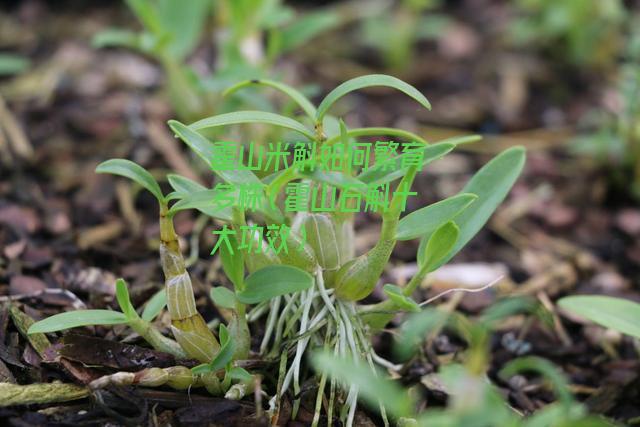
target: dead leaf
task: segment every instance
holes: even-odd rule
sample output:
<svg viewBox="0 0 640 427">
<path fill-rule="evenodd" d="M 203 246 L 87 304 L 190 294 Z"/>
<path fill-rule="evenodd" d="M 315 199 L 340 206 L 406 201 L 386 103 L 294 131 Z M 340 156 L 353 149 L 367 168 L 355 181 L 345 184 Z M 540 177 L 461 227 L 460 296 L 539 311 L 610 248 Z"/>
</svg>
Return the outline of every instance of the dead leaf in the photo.
<svg viewBox="0 0 640 427">
<path fill-rule="evenodd" d="M 37 292 L 42 291 L 47 288 L 47 285 L 41 280 L 35 277 L 29 276 L 18 275 L 11 277 L 9 288 L 11 295 L 32 294 Z"/>
</svg>

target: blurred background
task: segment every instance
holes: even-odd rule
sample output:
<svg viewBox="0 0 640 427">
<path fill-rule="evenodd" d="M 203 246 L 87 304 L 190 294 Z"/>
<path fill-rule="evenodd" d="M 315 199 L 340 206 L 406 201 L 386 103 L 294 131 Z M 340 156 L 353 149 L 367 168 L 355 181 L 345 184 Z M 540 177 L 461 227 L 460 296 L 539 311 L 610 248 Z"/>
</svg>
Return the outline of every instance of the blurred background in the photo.
<svg viewBox="0 0 640 427">
<path fill-rule="evenodd" d="M 569 293 L 605 294 L 640 300 L 640 2 L 617 0 L 444 0 L 290 1 L 270 0 L 44 1 L 0 1 L 0 296 L 30 295 L 45 289 L 66 289 L 97 306 L 112 303 L 114 278 L 122 276 L 134 283 L 133 298 L 141 301 L 154 293 L 159 275 L 153 252 L 157 245 L 154 199 L 125 183 L 94 174 L 96 164 L 111 157 L 130 158 L 161 176 L 171 170 L 209 185 L 213 176 L 171 136 L 165 122 L 173 117 L 188 123 L 207 116 L 240 108 L 293 113 L 285 99 L 271 91 L 254 89 L 232 97 L 222 97 L 223 89 L 246 78 L 269 78 L 293 85 L 316 100 L 343 81 L 367 73 L 391 74 L 417 87 L 432 103 L 433 111 L 420 110 L 412 100 L 390 90 L 369 90 L 348 96 L 333 112 L 352 126 L 392 126 L 410 130 L 434 142 L 454 135 L 481 134 L 484 140 L 464 146 L 431 166 L 417 181 L 419 197 L 410 200 L 410 210 L 455 194 L 478 167 L 507 146 L 522 145 L 529 151 L 525 173 L 485 230 L 456 258 L 455 263 L 433 275 L 432 293 L 454 286 L 480 286 L 503 274 L 499 292 L 536 296 L 545 302 Z M 219 265 L 208 256 L 213 238 L 194 213 L 180 214 L 177 225 L 196 277 L 205 284 L 214 280 Z M 587 348 L 602 353 L 597 337 L 587 336 L 562 349 L 543 338 L 531 341 L 536 354 L 580 364 Z M 416 242 L 404 242 L 396 251 L 387 275 L 396 284 L 407 280 L 415 270 Z M 358 247 L 365 248 L 377 239 L 378 219 L 362 214 L 358 219 Z M 497 292 L 490 290 L 462 298 L 461 309 L 474 314 L 493 303 Z M 250 127 L 232 135 L 257 140 L 275 137 L 263 128 Z M 595 380 L 614 368 L 597 366 L 583 369 L 585 378 Z M 44 301 L 55 308 L 70 303 L 61 296 Z M 558 335 L 572 343 L 570 332 Z"/>
</svg>

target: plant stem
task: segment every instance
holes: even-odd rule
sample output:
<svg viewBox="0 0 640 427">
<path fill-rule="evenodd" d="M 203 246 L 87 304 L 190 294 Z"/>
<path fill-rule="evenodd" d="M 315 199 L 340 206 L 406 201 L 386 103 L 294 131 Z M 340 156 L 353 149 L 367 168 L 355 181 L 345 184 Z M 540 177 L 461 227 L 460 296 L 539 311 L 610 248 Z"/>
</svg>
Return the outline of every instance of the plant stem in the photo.
<svg viewBox="0 0 640 427">
<path fill-rule="evenodd" d="M 178 358 L 184 359 L 189 357 L 177 342 L 166 337 L 150 323 L 139 317 L 128 321 L 128 326 L 138 334 L 156 350 L 171 354 Z"/>
<path fill-rule="evenodd" d="M 219 351 L 219 343 L 207 326 L 204 320 L 197 310 L 192 286 L 178 242 L 178 237 L 174 229 L 172 216 L 168 215 L 166 204 L 161 204 L 160 213 L 160 234 L 161 238 L 160 253 L 161 264 L 165 277 L 165 283 L 167 294 L 167 305 L 172 321 L 172 331 L 177 341 L 187 355 L 205 363 L 211 361 Z"/>
</svg>

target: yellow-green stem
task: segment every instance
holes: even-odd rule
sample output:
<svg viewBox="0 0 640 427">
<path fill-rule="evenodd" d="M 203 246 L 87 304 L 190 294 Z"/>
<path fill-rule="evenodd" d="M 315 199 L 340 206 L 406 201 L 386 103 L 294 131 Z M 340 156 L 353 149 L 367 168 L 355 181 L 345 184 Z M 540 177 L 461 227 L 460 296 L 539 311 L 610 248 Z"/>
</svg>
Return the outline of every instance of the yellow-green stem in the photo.
<svg viewBox="0 0 640 427">
<path fill-rule="evenodd" d="M 174 229 L 172 217 L 167 212 L 167 208 L 164 204 L 160 210 L 160 231 L 161 239 L 160 252 L 161 264 L 165 277 L 165 283 L 167 295 L 167 307 L 171 317 L 172 325 L 172 331 L 177 342 L 187 355 L 204 363 L 210 362 L 216 355 L 220 348 L 218 341 L 209 329 L 201 315 L 197 312 L 193 290 L 190 277 L 186 269 L 185 262 L 179 247 L 178 237 Z"/>
<path fill-rule="evenodd" d="M 166 337 L 151 324 L 148 322 L 140 318 L 129 320 L 128 325 L 130 327 L 155 349 L 164 352 L 171 354 L 180 359 L 189 357 L 176 341 Z"/>
</svg>

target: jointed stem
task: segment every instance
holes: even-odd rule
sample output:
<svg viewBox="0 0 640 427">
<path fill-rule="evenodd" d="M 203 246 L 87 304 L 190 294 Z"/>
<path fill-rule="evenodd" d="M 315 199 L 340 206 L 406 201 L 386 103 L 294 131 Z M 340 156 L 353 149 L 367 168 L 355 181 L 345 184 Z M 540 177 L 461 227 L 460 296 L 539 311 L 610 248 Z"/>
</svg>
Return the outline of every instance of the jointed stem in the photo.
<svg viewBox="0 0 640 427">
<path fill-rule="evenodd" d="M 166 205 L 162 205 L 160 211 L 160 233 L 161 237 L 160 254 L 162 268 L 165 276 L 165 282 L 167 294 L 167 305 L 172 321 L 172 331 L 177 341 L 187 355 L 205 363 L 210 362 L 218 352 L 220 347 L 218 341 L 208 327 L 196 308 L 195 299 L 190 277 L 186 269 L 185 262 L 179 247 L 178 238 L 173 226 L 173 219 L 168 213 Z"/>
<path fill-rule="evenodd" d="M 168 353 L 183 359 L 189 357 L 176 341 L 166 337 L 150 323 L 140 318 L 129 320 L 128 325 L 132 329 L 153 347 L 154 349 Z"/>
</svg>

